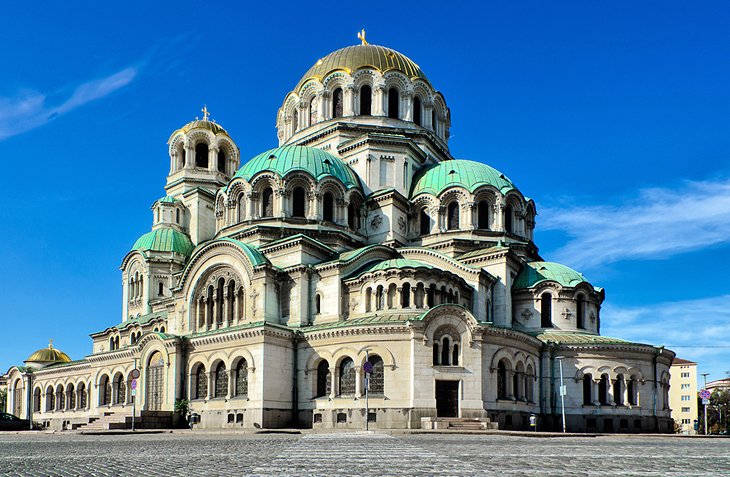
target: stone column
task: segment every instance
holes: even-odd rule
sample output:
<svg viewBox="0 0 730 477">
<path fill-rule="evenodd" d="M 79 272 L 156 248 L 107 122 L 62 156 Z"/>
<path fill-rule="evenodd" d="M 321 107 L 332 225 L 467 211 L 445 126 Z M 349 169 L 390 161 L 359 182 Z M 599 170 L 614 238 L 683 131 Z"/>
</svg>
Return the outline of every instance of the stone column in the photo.
<svg viewBox="0 0 730 477">
<path fill-rule="evenodd" d="M 607 381 L 607 400 L 608 404 L 612 406 L 616 406 L 616 403 L 614 397 L 615 384 L 617 380 L 613 380 L 609 378 Z"/>
<path fill-rule="evenodd" d="M 204 296 L 203 298 L 202 296 L 202 303 L 204 307 L 204 314 L 205 328 L 209 330 L 211 326 L 210 321 L 210 307 L 208 306 L 208 302 L 209 298 Z"/>
<path fill-rule="evenodd" d="M 348 85 L 344 88 L 343 101 L 344 101 L 343 108 L 343 117 L 354 116 L 355 112 L 354 104 L 355 102 L 355 89 L 354 85 Z"/>
<path fill-rule="evenodd" d="M 209 147 L 208 158 L 208 171 L 213 172 L 217 171 L 217 158 L 218 148 L 213 147 Z"/>
<path fill-rule="evenodd" d="M 331 97 L 331 93 L 328 91 L 322 91 L 317 97 L 319 101 L 317 112 L 317 121 L 320 122 L 330 119 L 329 102 L 329 98 Z"/>
<path fill-rule="evenodd" d="M 462 228 L 469 230 L 474 230 L 477 228 L 475 224 L 474 217 L 474 212 L 476 208 L 476 204 L 473 202 L 468 202 L 463 205 L 464 214 L 466 219 Z"/>
<path fill-rule="evenodd" d="M 194 168 L 195 164 L 195 159 L 194 148 L 191 146 L 186 146 L 188 145 L 184 146 L 185 156 L 185 164 L 184 168 L 186 169 L 190 169 Z"/>
<path fill-rule="evenodd" d="M 381 117 L 385 116 L 385 110 L 384 103 L 386 95 L 384 85 L 378 85 L 373 87 L 372 115 Z"/>
<path fill-rule="evenodd" d="M 516 400 L 514 387 L 513 384 L 513 377 L 515 373 L 513 370 L 506 370 L 505 374 L 507 397 L 507 399 Z"/>
<path fill-rule="evenodd" d="M 356 366 L 355 369 L 355 379 L 356 383 L 355 392 L 355 398 L 359 399 L 362 395 L 362 367 L 360 366 Z"/>
<path fill-rule="evenodd" d="M 413 94 L 409 92 L 404 92 L 401 96 L 401 102 L 400 106 L 401 108 L 401 112 L 400 117 L 405 121 L 413 121 Z"/>
<path fill-rule="evenodd" d="M 219 291 L 215 288 L 212 297 L 212 329 L 218 329 L 218 321 L 217 317 L 218 313 L 218 301 L 217 299 Z"/>
<path fill-rule="evenodd" d="M 595 378 L 592 382 L 592 392 L 593 404 L 597 406 L 601 405 L 600 404 L 599 393 L 599 386 L 600 380 L 595 380 Z"/>
<path fill-rule="evenodd" d="M 433 102 L 427 101 L 422 101 L 422 116 L 421 118 L 423 127 L 426 129 L 433 129 L 432 118 Z"/>
<path fill-rule="evenodd" d="M 223 292 L 223 326 L 226 327 L 231 325 L 231 322 L 229 320 L 229 305 L 230 307 L 229 299 L 229 295 L 228 291 L 226 286 L 226 288 Z"/>
<path fill-rule="evenodd" d="M 337 390 L 337 372 L 336 368 L 330 367 L 329 370 L 330 372 L 331 384 L 330 399 L 332 399 L 336 396 Z"/>
<path fill-rule="evenodd" d="M 212 398 L 215 382 L 215 373 L 213 370 L 209 370 L 206 374 L 207 383 L 207 387 L 206 400 L 210 400 Z"/>
<path fill-rule="evenodd" d="M 228 382 L 226 400 L 230 400 L 234 396 L 235 392 L 235 369 L 227 369 L 226 372 L 228 376 Z"/>
</svg>

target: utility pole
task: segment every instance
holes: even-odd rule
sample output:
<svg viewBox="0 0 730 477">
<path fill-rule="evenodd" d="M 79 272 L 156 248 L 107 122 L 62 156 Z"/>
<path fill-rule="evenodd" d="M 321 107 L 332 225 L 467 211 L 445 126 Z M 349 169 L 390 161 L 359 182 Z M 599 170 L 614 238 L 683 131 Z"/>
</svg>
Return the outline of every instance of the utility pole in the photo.
<svg viewBox="0 0 730 477">
<path fill-rule="evenodd" d="M 566 419 L 565 412 L 564 397 L 567 391 L 564 385 L 563 378 L 563 368 L 562 363 L 565 356 L 558 356 L 554 358 L 557 359 L 559 363 L 560 375 L 560 393 L 561 401 L 562 423 L 563 433 L 566 433 Z"/>
<path fill-rule="evenodd" d="M 707 405 L 705 402 L 704 407 L 704 425 L 705 435 L 709 435 L 707 416 Z M 702 373 L 701 375 L 703 376 L 704 380 L 704 385 L 703 390 L 706 390 L 707 386 L 707 377 L 710 373 Z M 703 399 L 704 402 L 708 401 L 705 399 Z"/>
</svg>

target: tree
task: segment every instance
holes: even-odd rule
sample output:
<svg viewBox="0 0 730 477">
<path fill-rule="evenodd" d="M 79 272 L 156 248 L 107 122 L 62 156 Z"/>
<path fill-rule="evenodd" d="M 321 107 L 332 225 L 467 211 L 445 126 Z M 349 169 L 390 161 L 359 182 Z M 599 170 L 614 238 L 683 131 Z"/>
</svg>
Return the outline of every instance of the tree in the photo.
<svg viewBox="0 0 730 477">
<path fill-rule="evenodd" d="M 728 415 L 730 411 L 730 389 L 716 389 L 710 397 L 709 403 L 707 406 L 707 424 L 711 434 L 717 434 L 723 431 L 728 431 L 730 428 L 730 419 Z M 704 405 L 700 405 L 700 411 L 699 415 L 700 427 L 700 433 L 704 433 Z"/>
<path fill-rule="evenodd" d="M 0 412 L 6 412 L 7 394 L 7 390 L 5 389 L 0 389 Z"/>
</svg>

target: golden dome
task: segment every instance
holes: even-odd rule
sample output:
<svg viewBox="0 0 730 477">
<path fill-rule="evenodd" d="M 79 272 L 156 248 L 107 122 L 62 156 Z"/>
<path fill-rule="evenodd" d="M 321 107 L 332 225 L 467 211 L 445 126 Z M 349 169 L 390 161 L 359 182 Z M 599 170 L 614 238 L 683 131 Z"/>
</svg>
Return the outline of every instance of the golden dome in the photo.
<svg viewBox="0 0 730 477">
<path fill-rule="evenodd" d="M 52 343 L 49 343 L 48 347 L 39 350 L 30 355 L 30 357 L 24 362 L 41 363 L 66 363 L 71 362 L 70 357 L 65 353 L 59 350 L 53 348 Z"/>
<path fill-rule="evenodd" d="M 337 70 L 343 70 L 350 74 L 364 67 L 372 68 L 384 73 L 391 70 L 399 71 L 411 79 L 419 78 L 429 82 L 425 75 L 417 64 L 401 53 L 385 47 L 367 44 L 363 44 L 343 48 L 329 54 L 315 63 L 300 80 L 295 90 L 296 91 L 309 79 L 317 79 L 321 81 L 331 72 Z"/>
</svg>

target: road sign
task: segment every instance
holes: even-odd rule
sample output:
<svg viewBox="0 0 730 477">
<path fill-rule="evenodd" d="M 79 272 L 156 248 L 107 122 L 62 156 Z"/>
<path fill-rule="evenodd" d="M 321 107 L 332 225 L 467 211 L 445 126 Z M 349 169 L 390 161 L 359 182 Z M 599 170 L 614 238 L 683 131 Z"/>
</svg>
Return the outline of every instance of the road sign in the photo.
<svg viewBox="0 0 730 477">
<path fill-rule="evenodd" d="M 368 361 L 364 363 L 363 368 L 366 374 L 371 374 L 373 370 L 373 366 L 371 362 Z"/>
<path fill-rule="evenodd" d="M 136 396 L 136 389 L 132 389 L 131 392 L 131 396 Z"/>
<path fill-rule="evenodd" d="M 560 387 L 560 395 L 563 396 L 567 395 L 567 386 L 563 385 L 561 386 Z"/>
<path fill-rule="evenodd" d="M 139 378 L 141 373 L 140 373 L 139 369 L 136 369 L 136 368 L 132 370 L 131 373 L 130 373 L 133 379 L 137 379 Z"/>
<path fill-rule="evenodd" d="M 135 379 L 134 378 L 131 382 L 131 386 L 132 390 L 135 390 L 137 386 L 137 380 Z"/>
<path fill-rule="evenodd" d="M 701 391 L 699 395 L 704 400 L 709 399 L 711 396 L 711 392 L 705 389 Z"/>
<path fill-rule="evenodd" d="M 702 399 L 702 404 L 704 405 L 708 405 L 710 403 L 709 399 Z"/>
<path fill-rule="evenodd" d="M 530 425 L 531 427 L 535 427 L 536 425 L 536 418 L 535 414 L 531 414 L 529 418 Z"/>
</svg>

